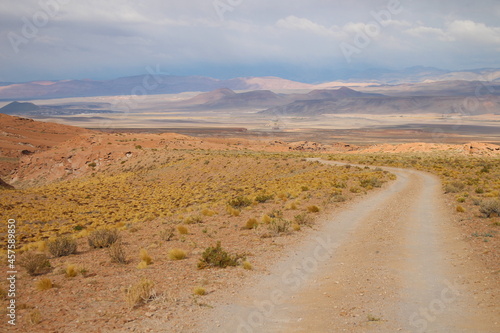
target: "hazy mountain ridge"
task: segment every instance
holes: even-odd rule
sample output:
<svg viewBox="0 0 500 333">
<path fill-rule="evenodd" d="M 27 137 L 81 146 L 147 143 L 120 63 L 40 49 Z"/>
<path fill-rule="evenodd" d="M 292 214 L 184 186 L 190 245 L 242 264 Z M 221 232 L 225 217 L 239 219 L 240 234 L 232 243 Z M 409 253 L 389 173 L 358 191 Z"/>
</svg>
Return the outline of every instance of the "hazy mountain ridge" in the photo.
<svg viewBox="0 0 500 333">
<path fill-rule="evenodd" d="M 345 83 L 359 82 L 370 83 L 377 85 L 392 84 L 402 84 L 456 80 L 475 81 L 483 81 L 492 84 L 500 83 L 500 69 L 483 69 L 459 71 L 450 71 L 427 67 L 414 67 L 402 70 L 372 69 L 339 76 L 335 82 L 312 84 L 298 82 L 276 77 L 250 77 L 222 80 L 208 77 L 194 76 L 152 75 L 154 74 L 125 77 L 109 80 L 71 80 L 49 81 L 37 81 L 21 83 L 0 82 L 0 100 L 25 100 L 76 97 L 91 97 L 96 96 L 173 94 L 185 92 L 208 92 L 218 89 L 227 88 L 233 90 L 265 90 L 316 89 L 338 87 Z"/>
</svg>

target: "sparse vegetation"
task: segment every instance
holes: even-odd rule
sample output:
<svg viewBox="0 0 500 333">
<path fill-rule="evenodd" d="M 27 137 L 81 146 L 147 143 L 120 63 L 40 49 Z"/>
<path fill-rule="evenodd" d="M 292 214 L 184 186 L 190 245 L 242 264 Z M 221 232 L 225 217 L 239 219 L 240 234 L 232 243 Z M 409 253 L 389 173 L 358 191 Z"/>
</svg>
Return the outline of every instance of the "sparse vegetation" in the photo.
<svg viewBox="0 0 500 333">
<path fill-rule="evenodd" d="M 172 249 L 168 252 L 168 256 L 170 260 L 181 260 L 186 258 L 187 256 L 186 252 L 185 251 L 181 249 L 175 248 L 176 249 Z"/>
<path fill-rule="evenodd" d="M 127 304 L 132 308 L 148 302 L 152 300 L 156 296 L 156 292 L 154 290 L 154 286 L 155 286 L 154 282 L 148 279 L 143 279 L 136 284 L 132 285 L 125 289 L 124 288 L 125 297 Z"/>
<path fill-rule="evenodd" d="M 307 211 L 311 213 L 316 213 L 320 211 L 319 207 L 316 206 L 316 205 L 312 205 L 307 207 Z"/>
<path fill-rule="evenodd" d="M 76 265 L 70 264 L 66 267 L 65 272 L 66 277 L 71 278 L 76 277 L 78 273 Z"/>
<path fill-rule="evenodd" d="M 42 316 L 40 311 L 38 310 L 40 309 L 34 309 L 30 311 L 28 315 L 28 321 L 31 325 L 35 325 L 39 324 L 42 320 Z"/>
<path fill-rule="evenodd" d="M 111 262 L 116 263 L 122 264 L 126 264 L 127 263 L 127 259 L 124 247 L 120 241 L 118 241 L 114 243 L 108 248 L 108 253 L 111 259 Z"/>
<path fill-rule="evenodd" d="M 30 252 L 26 252 L 21 256 L 20 266 L 26 269 L 27 273 L 32 276 L 39 275 L 46 273 L 50 270 L 51 266 L 49 260 L 45 254 L 41 253 Z"/>
<path fill-rule="evenodd" d="M 90 247 L 95 248 L 104 248 L 108 247 L 117 242 L 119 238 L 119 232 L 115 229 L 109 230 L 111 229 L 100 229 L 92 232 L 88 237 L 88 243 Z"/>
<path fill-rule="evenodd" d="M 500 199 L 494 199 L 490 198 L 492 199 L 486 199 L 482 201 L 481 200 L 479 211 L 486 217 L 492 217 L 493 215 L 500 216 Z"/>
<path fill-rule="evenodd" d="M 53 288 L 53 284 L 51 279 L 49 278 L 42 278 L 36 282 L 36 289 L 40 291 L 44 291 Z"/>
<path fill-rule="evenodd" d="M 64 237 L 59 237 L 54 240 L 48 242 L 47 246 L 49 251 L 54 257 L 58 257 L 67 256 L 76 252 L 77 248 L 77 244 L 75 240 L 67 236 L 62 236 Z"/>
<path fill-rule="evenodd" d="M 188 228 L 182 225 L 178 225 L 180 226 L 177 226 L 177 231 L 178 229 L 179 234 L 183 235 L 187 235 L 189 232 Z"/>
<path fill-rule="evenodd" d="M 222 249 L 220 240 L 215 247 L 209 247 L 203 252 L 198 264 L 198 268 L 201 269 L 213 267 L 225 268 L 229 266 L 237 266 L 240 260 L 244 258 L 242 255 L 230 255 L 229 253 Z"/>
<path fill-rule="evenodd" d="M 252 229 L 257 228 L 259 223 L 258 222 L 255 218 L 250 218 L 246 223 L 244 229 Z"/>
<path fill-rule="evenodd" d="M 143 248 L 143 249 L 140 250 L 140 255 L 141 263 L 144 263 L 146 267 L 152 263 L 152 259 L 149 255 L 147 250 Z"/>
<path fill-rule="evenodd" d="M 247 270 L 253 270 L 253 266 L 250 262 L 246 261 L 242 261 L 244 262 L 242 264 L 244 269 Z"/>
<path fill-rule="evenodd" d="M 206 291 L 205 288 L 201 287 L 196 287 L 193 292 L 195 295 L 202 296 L 206 295 Z"/>
</svg>

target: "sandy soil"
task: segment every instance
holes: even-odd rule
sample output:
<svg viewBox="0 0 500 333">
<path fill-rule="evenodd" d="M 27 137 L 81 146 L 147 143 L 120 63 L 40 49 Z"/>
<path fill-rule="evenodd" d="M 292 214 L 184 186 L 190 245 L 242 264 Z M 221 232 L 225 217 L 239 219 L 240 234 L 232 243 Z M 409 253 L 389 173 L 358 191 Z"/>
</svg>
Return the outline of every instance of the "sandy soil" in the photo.
<svg viewBox="0 0 500 333">
<path fill-rule="evenodd" d="M 234 296 L 226 299 L 207 317 L 203 317 L 198 326 L 192 332 L 446 332 L 498 332 L 500 328 L 500 310 L 495 299 L 499 289 L 498 282 L 488 278 L 485 268 L 471 258 L 471 250 L 459 235 L 459 231 L 447 214 L 438 179 L 426 173 L 391 168 L 390 171 L 397 174 L 398 180 L 381 190 L 355 202 L 328 218 L 320 228 L 292 250 L 268 272 L 239 292 L 236 300 Z"/>
</svg>

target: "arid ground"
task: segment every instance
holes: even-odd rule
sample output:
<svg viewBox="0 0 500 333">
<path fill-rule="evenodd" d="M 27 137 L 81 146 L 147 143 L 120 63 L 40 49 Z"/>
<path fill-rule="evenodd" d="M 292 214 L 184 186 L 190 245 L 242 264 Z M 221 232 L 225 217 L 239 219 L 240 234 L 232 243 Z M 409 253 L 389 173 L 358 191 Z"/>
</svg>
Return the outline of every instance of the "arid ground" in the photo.
<svg viewBox="0 0 500 333">
<path fill-rule="evenodd" d="M 113 127 L 85 129 L 1 115 L 2 188 L 0 198 L 2 221 L 16 219 L 16 303 L 17 326 L 3 326 L 14 332 L 416 332 L 496 332 L 500 329 L 498 297 L 499 252 L 500 148 L 491 122 L 459 132 L 456 128 L 407 125 L 396 120 L 383 128 L 282 128 L 249 128 L 244 120 L 222 126 L 161 128 L 120 129 L 128 124 Z M 10 300 L 4 269 L 2 273 L 2 315 L 5 319 Z M 102 229 L 119 237 L 96 247 L 96 236 Z M 8 242 L 7 223 L 2 222 L 2 242 Z"/>
</svg>

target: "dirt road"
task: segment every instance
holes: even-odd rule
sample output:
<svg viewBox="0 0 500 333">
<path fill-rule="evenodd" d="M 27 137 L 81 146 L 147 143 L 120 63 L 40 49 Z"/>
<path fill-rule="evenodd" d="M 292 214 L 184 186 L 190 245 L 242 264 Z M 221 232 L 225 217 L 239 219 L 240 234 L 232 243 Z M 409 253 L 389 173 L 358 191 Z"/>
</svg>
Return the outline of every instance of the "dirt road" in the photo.
<svg viewBox="0 0 500 333">
<path fill-rule="evenodd" d="M 421 172 L 400 169 L 386 168 L 397 175 L 397 180 L 381 189 L 349 204 L 346 208 L 336 212 L 299 246 L 294 249 L 266 275 L 260 277 L 256 283 L 241 291 L 230 304 L 217 307 L 212 321 L 204 325 L 203 332 L 427 332 L 500 332 L 500 311 L 490 286 L 499 286 L 497 281 L 484 281 L 477 263 L 470 260 L 470 248 L 460 239 L 458 231 L 447 214 L 450 208 L 445 207 L 439 180 L 434 176 Z"/>
</svg>

